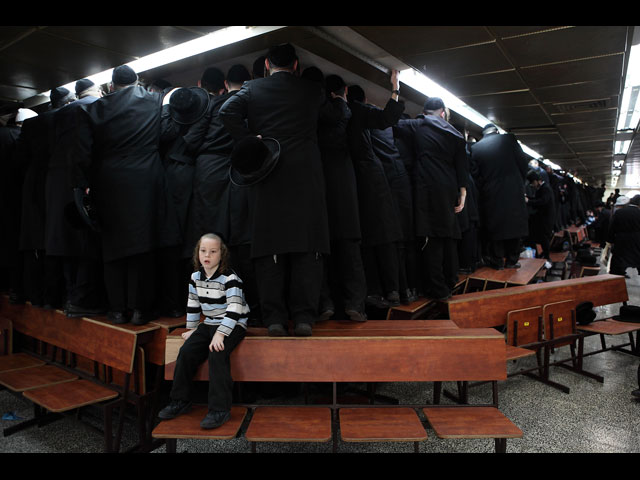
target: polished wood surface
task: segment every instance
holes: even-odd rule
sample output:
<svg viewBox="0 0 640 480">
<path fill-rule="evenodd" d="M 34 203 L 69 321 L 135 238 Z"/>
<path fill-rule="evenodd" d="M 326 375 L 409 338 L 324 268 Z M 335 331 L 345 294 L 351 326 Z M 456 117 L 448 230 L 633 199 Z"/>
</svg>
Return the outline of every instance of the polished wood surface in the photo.
<svg viewBox="0 0 640 480">
<path fill-rule="evenodd" d="M 572 318 L 572 312 L 575 308 L 577 303 L 575 300 L 565 300 L 563 301 L 545 304 L 543 308 L 543 315 L 545 338 L 547 340 L 555 339 L 575 333 L 575 322 Z"/>
<path fill-rule="evenodd" d="M 574 299 L 579 302 L 590 301 L 596 306 L 628 301 L 628 295 L 624 276 L 605 274 L 596 276 L 572 279 L 521 286 L 510 287 L 505 289 L 470 293 L 455 296 L 447 301 L 449 314 L 449 318 L 462 328 L 479 327 L 492 327 L 505 325 L 508 311 L 531 307 L 568 299 Z"/>
<path fill-rule="evenodd" d="M 78 379 L 78 380 L 37 388 L 24 392 L 24 396 L 28 399 L 52 412 L 63 412 L 88 405 L 112 399 L 118 396 L 118 392 L 88 380 Z"/>
<path fill-rule="evenodd" d="M 510 311 L 507 315 L 507 344 L 513 346 L 528 345 L 542 341 L 543 327 L 542 320 L 543 310 L 542 305 L 528 308 Z"/>
<path fill-rule="evenodd" d="M 16 331 L 58 347 L 86 357 L 125 372 L 132 372 L 134 355 L 137 342 L 137 335 L 159 329 L 158 325 L 150 325 L 136 326 L 127 324 L 123 325 L 115 325 L 107 321 L 105 317 L 87 318 L 89 317 L 71 318 L 67 317 L 61 310 L 46 310 L 28 305 L 9 305 L 5 298 L 2 302 L 2 313 L 10 318 Z"/>
<path fill-rule="evenodd" d="M 496 270 L 486 266 L 478 269 L 468 276 L 468 278 L 506 283 L 510 285 L 527 285 L 545 265 L 545 259 L 529 258 L 520 258 L 519 261 L 521 267 L 517 269 L 510 269 L 506 268 L 502 270 Z"/>
<path fill-rule="evenodd" d="M 342 441 L 353 442 L 396 441 L 401 442 L 411 441 L 413 442 L 427 440 L 427 434 L 415 410 L 411 408 L 373 408 L 340 408 L 339 413 L 340 433 Z"/>
<path fill-rule="evenodd" d="M 314 337 L 246 337 L 233 352 L 231 358 L 232 376 L 236 381 L 351 382 L 490 380 L 506 379 L 505 350 L 504 336 L 493 329 L 427 328 L 403 331 L 371 330 L 365 333 L 354 331 L 314 331 Z M 173 380 L 173 371 L 180 346 L 184 341 L 177 330 L 167 337 L 165 368 L 165 379 Z M 195 376 L 196 380 L 209 380 L 206 361 Z"/>
<path fill-rule="evenodd" d="M 464 407 L 458 408 L 436 407 L 428 407 L 423 409 L 424 414 L 438 437 L 445 438 L 522 438 L 523 432 L 495 407 Z"/>
<path fill-rule="evenodd" d="M 326 442 L 332 439 L 331 418 L 331 410 L 327 407 L 257 407 L 254 412 L 251 422 L 245 434 L 246 440 L 251 441 L 314 442 Z"/>
<path fill-rule="evenodd" d="M 30 355 L 25 353 L 17 353 L 8 355 L 0 356 L 0 372 L 2 372 L 37 366 L 47 363 Z"/>
<path fill-rule="evenodd" d="M 415 319 L 417 320 L 371 320 L 361 323 L 357 322 L 332 320 L 316 323 L 313 328 L 315 332 L 333 330 L 345 330 L 361 332 L 375 330 L 386 330 L 390 331 L 397 330 L 411 330 L 441 328 L 458 328 L 455 322 L 447 319 L 427 320 Z"/>
<path fill-rule="evenodd" d="M 0 383 L 11 390 L 17 392 L 23 392 L 35 388 L 66 382 L 69 382 L 78 378 L 77 376 L 65 370 L 53 365 L 43 365 L 23 369 L 0 372 Z"/>
<path fill-rule="evenodd" d="M 585 325 L 577 325 L 577 329 L 581 331 L 609 335 L 617 335 L 629 333 L 640 330 L 640 323 L 634 323 L 617 321 L 612 319 L 593 321 L 592 323 Z"/>
<path fill-rule="evenodd" d="M 209 408 L 205 405 L 194 405 L 190 411 L 173 419 L 161 421 L 155 428 L 152 434 L 154 438 L 166 438 L 173 439 L 184 438 L 207 439 L 222 440 L 235 438 L 247 414 L 247 408 L 235 406 L 231 407 L 231 416 L 230 420 L 218 428 L 214 429 L 204 429 L 200 427 L 200 423 L 207 413 Z"/>
</svg>

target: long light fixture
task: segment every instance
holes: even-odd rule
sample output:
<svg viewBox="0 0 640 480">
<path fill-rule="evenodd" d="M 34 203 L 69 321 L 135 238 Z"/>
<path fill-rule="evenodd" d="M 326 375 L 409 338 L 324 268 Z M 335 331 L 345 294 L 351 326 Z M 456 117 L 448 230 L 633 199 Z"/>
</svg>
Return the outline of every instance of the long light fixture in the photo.
<svg viewBox="0 0 640 480">
<path fill-rule="evenodd" d="M 215 49 L 241 41 L 279 29 L 284 28 L 283 26 L 229 26 L 206 35 L 140 58 L 126 64 L 139 74 L 146 71 Z M 98 85 L 106 84 L 111 81 L 113 67 L 102 72 L 86 77 Z M 78 79 L 62 86 L 72 92 L 75 91 L 75 84 Z M 50 91 L 45 91 L 41 95 L 49 96 Z"/>
</svg>

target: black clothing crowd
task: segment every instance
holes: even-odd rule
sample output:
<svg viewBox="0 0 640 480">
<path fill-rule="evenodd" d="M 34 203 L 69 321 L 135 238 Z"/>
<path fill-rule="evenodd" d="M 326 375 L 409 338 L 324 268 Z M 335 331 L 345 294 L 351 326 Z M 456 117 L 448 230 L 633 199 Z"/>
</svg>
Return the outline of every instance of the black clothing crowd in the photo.
<svg viewBox="0 0 640 480">
<path fill-rule="evenodd" d="M 87 79 L 77 82 L 76 96 L 62 87 L 51 91 L 51 109 L 16 125 L 1 127 L 3 288 L 11 289 L 11 302 L 26 301 L 47 308 L 64 308 L 68 315 L 105 314 L 115 323 L 144 323 L 159 315 L 182 316 L 185 309 L 189 274 L 193 271 L 193 250 L 201 234 L 219 233 L 230 250 L 233 268 L 242 280 L 253 324 L 269 326 L 341 318 L 364 322 L 368 310 L 408 303 L 423 295 L 446 300 L 456 283 L 458 272 L 469 273 L 484 264 L 497 268 L 517 268 L 522 246 L 540 244 L 547 259 L 552 232 L 574 223 L 584 223 L 599 208 L 604 190 L 584 185 L 545 166 L 532 166 L 512 134 L 500 134 L 491 124 L 477 143 L 447 121 L 447 110 L 441 99 L 428 98 L 423 114 L 408 119 L 399 96 L 397 78 L 391 75 L 392 95 L 383 109 L 368 103 L 363 89 L 312 67 L 301 70 L 292 47 L 271 50 L 257 61 L 252 71 L 236 64 L 226 75 L 214 66 L 205 70 L 197 87 L 177 88 L 158 82 L 145 88 L 128 66 L 114 68 L 111 92 L 102 96 Z M 233 149 L 244 137 L 257 135 L 278 140 L 280 154 L 274 167 L 250 187 L 229 181 Z M 92 229 L 79 216 L 74 188 L 90 203 L 98 229 Z"/>
</svg>

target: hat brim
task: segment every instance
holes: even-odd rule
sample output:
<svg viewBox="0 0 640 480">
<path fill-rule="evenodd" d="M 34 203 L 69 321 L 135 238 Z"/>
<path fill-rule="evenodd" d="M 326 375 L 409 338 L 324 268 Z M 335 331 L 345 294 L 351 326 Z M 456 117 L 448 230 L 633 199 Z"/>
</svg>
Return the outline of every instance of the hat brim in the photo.
<svg viewBox="0 0 640 480">
<path fill-rule="evenodd" d="M 209 93 L 204 89 L 200 87 L 188 87 L 195 95 L 197 106 L 193 112 L 183 113 L 177 111 L 170 106 L 169 110 L 171 117 L 176 123 L 183 124 L 192 124 L 202 118 L 208 109 L 210 98 Z"/>
<path fill-rule="evenodd" d="M 279 161 L 280 151 L 280 144 L 276 139 L 268 137 L 261 139 L 270 151 L 270 153 L 258 170 L 249 174 L 243 174 L 239 172 L 230 165 L 229 176 L 231 183 L 239 187 L 246 187 L 254 185 L 264 180 L 273 170 Z"/>
</svg>

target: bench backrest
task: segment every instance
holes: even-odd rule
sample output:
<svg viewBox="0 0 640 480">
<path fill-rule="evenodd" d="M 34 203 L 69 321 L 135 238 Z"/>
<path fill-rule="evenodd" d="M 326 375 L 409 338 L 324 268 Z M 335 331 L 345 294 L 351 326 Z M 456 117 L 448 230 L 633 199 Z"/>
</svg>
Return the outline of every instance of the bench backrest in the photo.
<svg viewBox="0 0 640 480">
<path fill-rule="evenodd" d="M 4 300 L 2 306 L 2 315 L 9 317 L 13 324 L 14 330 L 62 349 L 69 351 L 127 373 L 132 373 L 134 365 L 134 357 L 137 340 L 135 332 L 119 327 L 108 322 L 86 318 L 69 318 L 63 312 L 54 310 L 45 310 L 27 305 L 10 305 Z"/>
<path fill-rule="evenodd" d="M 496 327 L 505 325 L 508 312 L 514 310 L 532 307 L 569 299 L 574 299 L 579 303 L 585 301 L 591 301 L 596 306 L 628 301 L 628 295 L 624 276 L 604 274 L 596 276 L 541 283 L 489 291 L 469 293 L 456 296 L 448 300 L 449 318 L 459 326 L 465 328 Z"/>
<path fill-rule="evenodd" d="M 542 318 L 543 310 L 541 306 L 526 308 L 508 312 L 507 319 L 507 344 L 514 346 L 532 345 L 541 342 L 543 337 L 543 325 Z"/>
<path fill-rule="evenodd" d="M 414 330 L 409 329 L 392 332 L 383 329 L 345 331 L 315 329 L 313 337 L 262 337 L 247 335 L 231 355 L 232 377 L 237 381 L 304 382 L 354 382 L 471 381 L 506 380 L 506 353 L 503 335 L 493 329 L 419 328 Z M 165 367 L 165 379 L 172 380 L 176 358 L 183 342 L 179 329 L 167 336 Z M 197 380 L 209 380 L 206 361 L 195 376 Z"/>
</svg>

